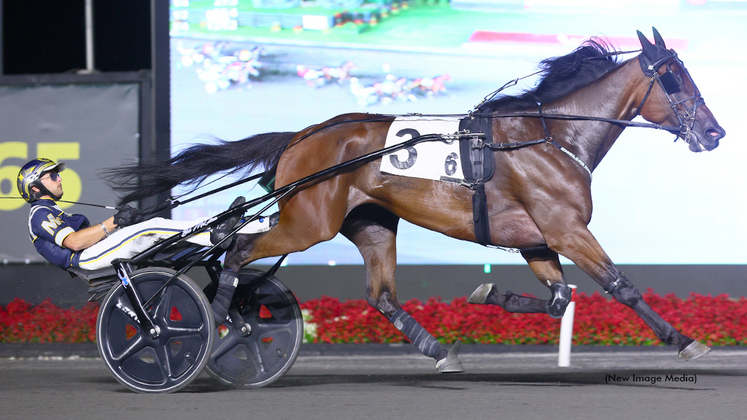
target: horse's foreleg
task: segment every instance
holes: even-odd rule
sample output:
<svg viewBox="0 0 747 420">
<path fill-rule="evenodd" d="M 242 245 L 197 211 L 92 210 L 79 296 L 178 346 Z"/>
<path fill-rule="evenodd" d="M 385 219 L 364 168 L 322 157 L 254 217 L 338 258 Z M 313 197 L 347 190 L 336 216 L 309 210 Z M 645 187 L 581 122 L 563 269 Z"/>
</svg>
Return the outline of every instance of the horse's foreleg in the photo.
<svg viewBox="0 0 747 420">
<path fill-rule="evenodd" d="M 667 344 L 672 345 L 677 345 L 679 349 L 679 355 L 682 359 L 691 360 L 703 356 L 711 351 L 710 347 L 704 345 L 695 340 L 680 333 L 669 324 L 644 301 L 640 293 L 621 271 L 616 279 L 603 286 L 606 292 L 613 296 L 617 301 L 632 308 L 654 332 L 658 338 Z"/>
<path fill-rule="evenodd" d="M 633 309 L 636 313 L 652 330 L 660 340 L 669 345 L 676 345 L 679 349 L 679 356 L 687 360 L 694 359 L 708 353 L 710 348 L 682 334 L 666 321 L 645 302 L 637 288 L 618 270 L 589 231 L 585 229 L 581 234 L 576 236 L 562 235 L 563 241 L 549 241 L 548 245 L 571 260 L 584 271 L 588 274 L 619 302 Z"/>
<path fill-rule="evenodd" d="M 405 311 L 401 307 L 397 300 L 394 276 L 396 264 L 396 231 L 399 218 L 388 211 L 376 206 L 364 205 L 354 210 L 345 221 L 341 232 L 357 246 L 363 257 L 366 269 L 367 299 L 368 303 L 382 314 L 416 346 L 424 355 L 434 358 L 437 362 L 436 367 L 441 372 L 464 372 L 457 355 L 459 348 L 458 342 L 448 351 L 421 325 Z"/>
</svg>

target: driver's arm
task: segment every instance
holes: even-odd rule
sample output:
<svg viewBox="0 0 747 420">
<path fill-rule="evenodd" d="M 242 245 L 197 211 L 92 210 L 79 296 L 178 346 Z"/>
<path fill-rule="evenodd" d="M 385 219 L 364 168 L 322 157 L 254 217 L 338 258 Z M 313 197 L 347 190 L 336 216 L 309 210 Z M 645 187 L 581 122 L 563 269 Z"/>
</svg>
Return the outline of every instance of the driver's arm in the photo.
<svg viewBox="0 0 747 420">
<path fill-rule="evenodd" d="M 74 251 L 79 251 L 87 248 L 95 244 L 103 239 L 107 236 L 100 224 L 95 224 L 95 225 L 73 232 L 66 236 L 62 243 L 63 246 Z M 111 217 L 102 222 L 108 232 L 112 232 L 118 227 L 114 222 L 114 218 Z"/>
</svg>

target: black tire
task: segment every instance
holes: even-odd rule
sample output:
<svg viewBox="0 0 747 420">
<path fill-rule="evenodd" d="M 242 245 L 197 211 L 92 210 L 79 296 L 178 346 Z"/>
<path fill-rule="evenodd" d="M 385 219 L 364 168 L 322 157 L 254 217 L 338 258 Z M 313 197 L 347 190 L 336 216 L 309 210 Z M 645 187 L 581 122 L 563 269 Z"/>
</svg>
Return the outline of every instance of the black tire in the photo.
<svg viewBox="0 0 747 420">
<path fill-rule="evenodd" d="M 121 283 L 113 287 L 102 301 L 97 321 L 97 345 L 100 355 L 115 378 L 131 390 L 142 393 L 165 393 L 174 392 L 186 386 L 202 372 L 212 351 L 216 333 L 209 301 L 200 288 L 187 276 L 181 275 L 165 290 L 161 298 L 150 307 L 146 309 L 160 331 L 160 335 L 152 340 L 133 319 L 136 315 Z M 176 272 L 167 268 L 153 267 L 134 271 L 130 277 L 131 284 L 145 302 Z"/>
<path fill-rule="evenodd" d="M 251 331 L 248 336 L 240 335 L 229 316 L 226 321 L 218 330 L 213 353 L 206 367 L 208 373 L 223 384 L 241 388 L 257 388 L 266 386 L 276 381 L 288 371 L 296 360 L 303 337 L 303 320 L 299 304 L 289 289 L 272 275 L 257 287 L 256 282 L 264 273 L 254 269 L 243 269 L 239 274 L 239 285 L 234 296 L 234 304 Z"/>
</svg>

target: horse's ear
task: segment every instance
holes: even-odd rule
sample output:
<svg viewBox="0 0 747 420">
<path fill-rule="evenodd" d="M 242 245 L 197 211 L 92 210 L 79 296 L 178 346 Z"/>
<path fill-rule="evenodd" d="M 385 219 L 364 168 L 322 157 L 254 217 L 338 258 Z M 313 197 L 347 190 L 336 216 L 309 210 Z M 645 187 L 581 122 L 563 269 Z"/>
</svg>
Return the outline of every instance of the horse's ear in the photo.
<svg viewBox="0 0 747 420">
<path fill-rule="evenodd" d="M 652 27 L 654 37 L 655 41 L 655 45 L 660 47 L 666 50 L 666 46 L 664 41 L 662 37 L 658 31 L 655 27 Z"/>
<path fill-rule="evenodd" d="M 655 55 L 655 51 L 656 49 L 654 45 L 650 43 L 650 42 L 640 31 L 636 31 L 641 44 L 643 53 L 648 57 L 651 58 Z"/>
</svg>

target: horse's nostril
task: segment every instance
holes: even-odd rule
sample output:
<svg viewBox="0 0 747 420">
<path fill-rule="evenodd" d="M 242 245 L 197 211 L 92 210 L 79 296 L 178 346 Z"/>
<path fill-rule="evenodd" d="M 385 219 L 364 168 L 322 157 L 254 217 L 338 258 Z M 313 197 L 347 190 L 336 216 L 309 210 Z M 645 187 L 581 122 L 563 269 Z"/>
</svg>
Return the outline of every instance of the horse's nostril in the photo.
<svg viewBox="0 0 747 420">
<path fill-rule="evenodd" d="M 711 128 L 713 129 L 710 129 L 706 130 L 706 135 L 712 139 L 717 140 L 725 136 L 725 131 L 722 129 Z"/>
</svg>

